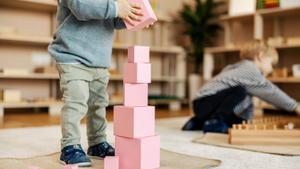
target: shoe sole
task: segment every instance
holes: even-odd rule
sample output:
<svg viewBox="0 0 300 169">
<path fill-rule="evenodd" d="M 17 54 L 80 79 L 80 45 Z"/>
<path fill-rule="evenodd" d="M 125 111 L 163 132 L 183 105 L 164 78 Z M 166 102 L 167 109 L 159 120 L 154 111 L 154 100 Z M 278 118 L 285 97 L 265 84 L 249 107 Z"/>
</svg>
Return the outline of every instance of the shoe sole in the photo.
<svg viewBox="0 0 300 169">
<path fill-rule="evenodd" d="M 83 162 L 84 163 L 69 164 L 72 165 L 77 165 L 79 167 L 91 167 L 92 165 L 92 163 L 90 162 Z M 59 160 L 61 164 L 66 165 L 67 165 L 64 161 L 60 160 Z"/>
<path fill-rule="evenodd" d="M 91 159 L 100 160 L 104 160 L 104 158 L 97 156 L 92 156 L 88 155 L 89 158 Z"/>
</svg>

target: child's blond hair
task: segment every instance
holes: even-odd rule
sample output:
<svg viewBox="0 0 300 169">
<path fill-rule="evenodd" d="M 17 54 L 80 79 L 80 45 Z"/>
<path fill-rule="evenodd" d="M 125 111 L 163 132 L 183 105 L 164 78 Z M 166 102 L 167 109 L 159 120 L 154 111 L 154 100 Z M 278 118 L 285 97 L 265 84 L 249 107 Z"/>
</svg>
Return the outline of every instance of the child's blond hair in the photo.
<svg viewBox="0 0 300 169">
<path fill-rule="evenodd" d="M 243 45 L 242 46 L 240 52 L 240 58 L 243 60 L 254 60 L 262 51 L 262 57 L 269 57 L 272 59 L 272 63 L 275 64 L 279 63 L 278 62 L 278 53 L 275 48 L 267 44 L 262 40 L 255 40 L 246 43 Z"/>
</svg>

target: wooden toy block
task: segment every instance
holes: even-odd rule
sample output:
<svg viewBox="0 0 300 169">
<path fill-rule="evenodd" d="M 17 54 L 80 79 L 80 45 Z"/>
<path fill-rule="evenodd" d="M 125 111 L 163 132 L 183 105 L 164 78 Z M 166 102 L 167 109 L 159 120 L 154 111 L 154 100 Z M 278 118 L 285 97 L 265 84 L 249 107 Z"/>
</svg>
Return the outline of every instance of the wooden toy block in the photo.
<svg viewBox="0 0 300 169">
<path fill-rule="evenodd" d="M 135 31 L 142 29 L 147 26 L 154 23 L 156 20 L 157 22 L 157 18 L 153 10 L 149 1 L 150 0 L 128 0 L 132 3 L 135 3 L 141 5 L 141 9 L 143 13 L 143 15 L 141 19 L 141 21 L 137 22 L 134 23 L 134 26 L 129 24 L 126 21 L 125 23 L 128 30 Z"/>
<path fill-rule="evenodd" d="M 120 157 L 120 169 L 150 169 L 159 168 L 160 166 L 160 137 L 158 136 L 154 136 L 135 139 L 133 139 L 122 137 L 116 136 L 116 155 Z"/>
<path fill-rule="evenodd" d="M 21 102 L 22 100 L 22 96 L 20 95 L 22 95 L 20 90 L 12 89 L 5 89 L 1 91 L 0 92 L 0 100 L 2 100 L 4 102 Z"/>
<path fill-rule="evenodd" d="M 2 69 L 1 72 L 2 73 L 5 75 L 16 75 L 20 76 L 23 75 L 25 76 L 30 74 L 30 70 L 28 69 L 24 69 L 8 68 L 4 68 L 6 69 Z"/>
<path fill-rule="evenodd" d="M 146 46 L 133 46 L 128 48 L 128 62 L 131 63 L 148 63 L 150 62 L 150 58 L 149 54 L 150 52 L 150 48 Z"/>
<path fill-rule="evenodd" d="M 133 63 L 126 63 L 124 67 L 124 82 L 127 83 L 150 83 L 151 81 L 151 64 L 145 63 L 147 64 L 141 63 L 137 63 L 139 64 Z"/>
<path fill-rule="evenodd" d="M 117 156 L 108 156 L 104 158 L 104 169 L 119 169 L 119 157 Z"/>
<path fill-rule="evenodd" d="M 56 67 L 54 66 L 46 66 L 42 67 L 36 67 L 34 70 L 35 73 L 40 73 L 53 74 L 57 74 L 58 72 Z"/>
<path fill-rule="evenodd" d="M 114 109 L 114 133 L 115 135 L 129 138 L 139 138 L 144 137 L 151 136 L 155 135 L 155 107 L 151 106 L 143 107 L 131 107 L 119 106 L 115 106 Z"/>
<path fill-rule="evenodd" d="M 76 165 L 64 165 L 63 169 L 78 169 L 78 166 Z"/>
<path fill-rule="evenodd" d="M 243 124 L 233 125 L 229 132 L 229 144 L 246 145 L 300 145 L 300 129 L 296 128 L 299 124 L 299 120 L 294 117 L 289 118 L 285 117 L 272 117 L 270 118 L 256 119 L 246 122 L 241 123 Z"/>
<path fill-rule="evenodd" d="M 147 106 L 148 104 L 148 84 L 134 84 L 124 83 L 124 106 L 128 106 L 131 107 L 135 106 L 140 107 Z"/>
</svg>

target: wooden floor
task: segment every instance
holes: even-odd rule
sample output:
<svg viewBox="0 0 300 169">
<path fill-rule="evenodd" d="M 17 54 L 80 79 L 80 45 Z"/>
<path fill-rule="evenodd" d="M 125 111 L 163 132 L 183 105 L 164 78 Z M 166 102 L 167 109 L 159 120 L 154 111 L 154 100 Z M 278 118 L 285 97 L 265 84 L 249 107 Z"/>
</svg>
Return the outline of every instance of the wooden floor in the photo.
<svg viewBox="0 0 300 169">
<path fill-rule="evenodd" d="M 7 128 L 14 128 L 31 127 L 44 126 L 55 125 L 59 125 L 60 123 L 60 117 L 51 117 L 46 113 L 41 112 L 25 111 L 25 110 L 22 112 L 9 112 L 5 113 L 4 120 L 4 124 L 0 125 L 0 129 Z M 169 111 L 168 109 L 164 108 L 160 109 L 156 109 L 156 117 L 157 119 L 174 117 L 178 117 L 189 116 L 191 113 L 189 108 L 184 108 L 183 110 L 179 111 Z M 107 118 L 111 122 L 113 118 L 112 113 L 112 109 L 108 109 Z M 84 119 L 83 122 L 84 124 Z"/>
</svg>

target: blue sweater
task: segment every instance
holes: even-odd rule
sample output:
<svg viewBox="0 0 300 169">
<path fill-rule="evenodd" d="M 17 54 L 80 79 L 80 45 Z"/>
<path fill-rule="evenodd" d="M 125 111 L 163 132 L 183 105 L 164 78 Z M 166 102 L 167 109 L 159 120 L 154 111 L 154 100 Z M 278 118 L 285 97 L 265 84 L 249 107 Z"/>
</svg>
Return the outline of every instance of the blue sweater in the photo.
<svg viewBox="0 0 300 169">
<path fill-rule="evenodd" d="M 57 29 L 54 35 L 54 39 L 48 48 L 49 53 L 54 57 L 57 63 L 70 64 L 83 64 L 89 67 L 99 67 L 106 68 L 110 67 L 112 50 L 114 29 L 122 29 L 126 27 L 122 19 L 117 18 L 117 6 L 115 0 L 60 0 L 59 2 L 57 15 L 58 25 Z"/>
</svg>

